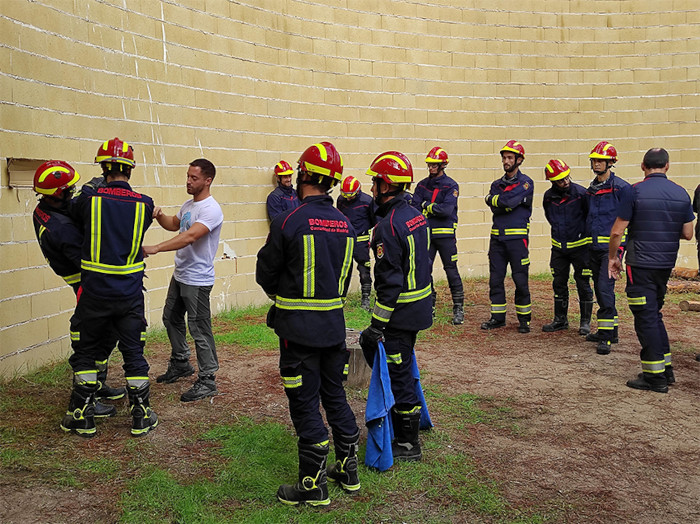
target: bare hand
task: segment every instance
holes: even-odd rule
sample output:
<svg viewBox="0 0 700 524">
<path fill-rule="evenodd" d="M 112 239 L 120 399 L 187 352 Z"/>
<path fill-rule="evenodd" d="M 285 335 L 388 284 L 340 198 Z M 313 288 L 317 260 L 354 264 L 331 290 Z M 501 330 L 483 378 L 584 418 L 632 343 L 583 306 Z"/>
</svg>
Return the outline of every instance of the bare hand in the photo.
<svg viewBox="0 0 700 524">
<path fill-rule="evenodd" d="M 622 263 L 620 258 L 616 257 L 612 259 L 609 259 L 608 266 L 608 277 L 617 280 L 619 277 L 622 270 Z"/>
<path fill-rule="evenodd" d="M 155 246 L 149 246 L 143 245 L 142 248 L 144 258 L 146 258 L 150 255 L 153 255 L 159 253 L 158 246 L 154 245 Z"/>
<path fill-rule="evenodd" d="M 159 206 L 155 206 L 153 212 L 152 218 L 157 220 L 157 219 L 163 215 L 163 212 L 161 207 Z"/>
</svg>

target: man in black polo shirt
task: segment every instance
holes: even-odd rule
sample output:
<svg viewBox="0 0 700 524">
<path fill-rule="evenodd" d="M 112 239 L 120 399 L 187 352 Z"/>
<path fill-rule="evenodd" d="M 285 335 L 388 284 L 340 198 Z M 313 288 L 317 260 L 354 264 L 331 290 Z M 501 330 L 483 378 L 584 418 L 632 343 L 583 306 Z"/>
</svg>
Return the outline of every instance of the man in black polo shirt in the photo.
<svg viewBox="0 0 700 524">
<path fill-rule="evenodd" d="M 662 318 L 661 310 L 663 306 L 667 282 L 676 261 L 680 239 L 692 240 L 694 216 L 690 199 L 685 189 L 667 179 L 666 174 L 669 168 L 669 154 L 662 147 L 648 150 L 640 166 L 646 177 L 623 194 L 618 207 L 618 216 L 610 233 L 608 273 L 611 278 L 618 278 L 622 268 L 617 252 L 624 230 L 628 228 L 626 263 L 627 279 L 626 291 L 630 308 L 634 316 L 634 325 L 641 347 L 642 373 L 627 382 L 628 387 L 662 393 L 668 393 L 668 385 L 675 382 L 672 366 L 669 340 Z"/>
</svg>

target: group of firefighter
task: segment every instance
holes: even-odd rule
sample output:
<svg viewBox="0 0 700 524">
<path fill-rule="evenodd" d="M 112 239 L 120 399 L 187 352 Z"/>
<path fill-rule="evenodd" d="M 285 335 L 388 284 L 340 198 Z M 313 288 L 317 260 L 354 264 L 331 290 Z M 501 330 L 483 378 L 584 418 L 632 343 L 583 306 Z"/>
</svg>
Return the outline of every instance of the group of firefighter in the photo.
<svg viewBox="0 0 700 524">
<path fill-rule="evenodd" d="M 425 158 L 429 175 L 408 192 L 415 179 L 410 159 L 399 151 L 387 151 L 375 157 L 366 172 L 371 182 L 371 196 L 362 192 L 360 180 L 343 174 L 342 156 L 330 141 L 310 145 L 299 157 L 296 169 L 282 160 L 274 168 L 278 186 L 266 199 L 271 231 L 257 257 L 256 280 L 273 302 L 266 321 L 279 337 L 281 377 L 298 441 L 298 482 L 280 486 L 276 497 L 285 504 L 329 505 L 328 481 L 335 482 L 348 493 L 359 491 L 358 458 L 360 431 L 342 386 L 349 359 L 343 310 L 355 260 L 360 275 L 361 306 L 371 311 L 370 324 L 362 331 L 359 342 L 370 367 L 383 349 L 395 403 L 390 414 L 394 434 L 391 449 L 394 459 L 414 461 L 422 458 L 419 436 L 421 409 L 413 373 L 417 332 L 431 327 L 436 313 L 436 294 L 432 276 L 433 261 L 439 252 L 452 296 L 452 324 L 464 323 L 464 289 L 457 265 L 458 184 L 444 172 L 449 162 L 447 151 L 435 146 Z M 132 418 L 132 434 L 140 436 L 155 428 L 159 419 L 150 407 L 148 365 L 143 357 L 145 324 L 142 287 L 144 266 L 143 234 L 159 211 L 150 198 L 132 190 L 128 183 L 134 163 L 132 148 L 117 139 L 102 144 L 95 160 L 104 174 L 84 186 L 77 198 L 72 194 L 79 177 L 67 162 L 47 161 L 35 173 L 35 190 L 42 196 L 34 216 L 38 240 L 52 268 L 75 288 L 79 304 L 71 321 L 73 392 L 61 428 L 88 437 L 95 433 L 94 417 L 110 416 L 115 407 L 99 403 L 99 399 L 115 398 L 125 392 L 105 385 L 106 363 L 117 339 L 123 356 Z M 618 339 L 613 272 L 609 272 L 611 235 L 620 246 L 617 256 L 621 258 L 625 239 L 613 236 L 619 202 L 629 194 L 630 185 L 610 171 L 619 157 L 609 142 L 599 142 L 588 155 L 595 177 L 587 189 L 573 182 L 568 164 L 552 158 L 543 171 L 551 186 L 544 194 L 544 210 L 552 232 L 551 270 L 553 274 L 554 320 L 541 328 L 545 333 L 568 329 L 569 273 L 573 265 L 580 306 L 579 334 L 596 343 L 598 354 L 607 354 Z M 489 249 L 490 318 L 480 326 L 486 331 L 506 326 L 505 275 L 509 264 L 515 284 L 515 308 L 520 334 L 530 332 L 531 302 L 528 285 L 530 221 L 535 183 L 519 170 L 526 156 L 523 145 L 511 139 L 500 150 L 504 175 L 493 182 L 484 200 L 493 215 Z M 592 276 L 598 305 L 598 332 L 590 332 L 594 295 L 588 279 Z M 335 461 L 328 462 L 331 440 L 318 406 L 323 405 L 332 432 Z M 60 256 L 80 261 L 80 271 L 71 273 L 61 267 Z M 370 250 L 374 259 L 374 300 L 371 305 Z M 334 204 L 330 191 L 339 184 L 341 193 Z M 64 241 L 47 242 L 49 229 Z M 105 289 L 116 299 L 104 301 Z"/>
</svg>

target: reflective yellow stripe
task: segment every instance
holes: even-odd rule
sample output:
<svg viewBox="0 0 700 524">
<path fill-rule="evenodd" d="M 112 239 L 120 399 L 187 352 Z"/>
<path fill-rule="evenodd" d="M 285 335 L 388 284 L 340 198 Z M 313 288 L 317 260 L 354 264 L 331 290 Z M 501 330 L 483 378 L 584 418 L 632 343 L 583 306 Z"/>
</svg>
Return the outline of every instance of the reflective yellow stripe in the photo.
<svg viewBox="0 0 700 524">
<path fill-rule="evenodd" d="M 98 370 L 94 369 L 88 370 L 78 371 L 74 373 L 74 383 L 79 384 L 97 384 L 97 378 Z"/>
<path fill-rule="evenodd" d="M 642 370 L 647 373 L 657 374 L 664 373 L 666 365 L 665 360 L 655 361 L 646 361 L 642 360 L 641 362 L 642 366 Z"/>
<path fill-rule="evenodd" d="M 614 328 L 615 320 L 613 319 L 604 319 L 598 318 L 597 322 L 598 328 L 598 330 L 613 330 Z"/>
<path fill-rule="evenodd" d="M 430 284 L 424 288 L 420 290 L 409 291 L 400 293 L 396 303 L 408 303 L 418 301 L 427 297 L 431 295 L 432 289 Z"/>
<path fill-rule="evenodd" d="M 433 228 L 431 231 L 432 234 L 454 234 L 455 232 L 454 228 Z"/>
<path fill-rule="evenodd" d="M 554 247 L 561 248 L 562 246 L 562 244 L 554 239 L 553 237 L 551 240 L 551 242 Z"/>
<path fill-rule="evenodd" d="M 583 269 L 581 274 L 584 276 L 592 277 L 592 270 L 590 269 Z"/>
<path fill-rule="evenodd" d="M 70 331 L 70 337 L 71 341 L 79 341 L 80 339 L 80 332 L 78 331 Z"/>
<path fill-rule="evenodd" d="M 148 376 L 134 376 L 130 377 L 125 377 L 128 387 L 137 389 L 149 383 L 149 379 Z"/>
<path fill-rule="evenodd" d="M 356 238 L 357 242 L 368 242 L 370 238 L 370 235 L 368 234 L 366 235 L 361 235 L 357 237 Z"/>
<path fill-rule="evenodd" d="M 97 263 L 85 260 L 81 260 L 81 269 L 98 273 L 120 275 L 130 274 L 142 271 L 145 269 L 145 263 L 142 261 L 137 263 L 121 266 Z"/>
<path fill-rule="evenodd" d="M 389 321 L 394 310 L 394 309 L 387 306 L 381 305 L 376 299 L 372 314 L 372 318 L 373 318 L 385 323 Z"/>
<path fill-rule="evenodd" d="M 400 353 L 396 353 L 398 354 L 387 354 L 386 357 L 386 362 L 389 364 L 400 365 L 402 362 L 402 358 Z"/>
<path fill-rule="evenodd" d="M 304 259 L 303 274 L 303 295 L 306 297 L 313 297 L 315 293 L 315 244 L 313 235 L 304 235 L 303 240 Z"/>
<path fill-rule="evenodd" d="M 491 229 L 491 235 L 499 235 L 499 230 L 497 229 Z"/>
<path fill-rule="evenodd" d="M 39 239 L 40 241 L 42 236 L 46 230 L 46 227 L 42 225 L 39 229 Z"/>
<path fill-rule="evenodd" d="M 409 235 L 407 238 L 409 249 L 408 262 L 409 260 L 409 268 L 407 276 L 407 281 L 408 289 L 412 290 L 416 288 L 416 277 L 415 272 L 416 268 L 415 253 L 415 241 L 413 235 Z"/>
<path fill-rule="evenodd" d="M 667 353 L 665 354 L 664 355 L 665 361 L 665 365 L 668 366 L 672 365 L 671 353 Z"/>
<path fill-rule="evenodd" d="M 491 206 L 493 207 L 497 207 L 497 205 L 499 196 L 498 194 L 494 196 L 493 196 L 491 200 Z"/>
<path fill-rule="evenodd" d="M 610 239 L 610 237 L 608 236 L 593 236 L 592 238 L 592 242 L 594 241 L 597 243 L 609 243 Z"/>
<path fill-rule="evenodd" d="M 434 203 L 430 203 L 426 208 L 426 210 L 429 212 L 427 213 L 432 213 L 433 211 L 433 209 Z"/>
<path fill-rule="evenodd" d="M 455 254 L 451 256 L 451 261 L 455 262 L 458 261 L 458 254 Z"/>
<path fill-rule="evenodd" d="M 567 242 L 566 247 L 568 248 L 572 248 L 581 247 L 592 243 L 592 241 L 591 237 L 586 237 L 577 241 L 569 242 Z"/>
<path fill-rule="evenodd" d="M 294 299 L 277 296 L 275 299 L 275 305 L 277 308 L 289 310 L 303 310 L 324 311 L 328 311 L 336 309 L 341 309 L 343 306 L 343 302 L 341 298 L 327 299 L 322 299 L 302 298 Z"/>
<path fill-rule="evenodd" d="M 506 313 L 506 304 L 491 304 L 491 313 Z"/>
<path fill-rule="evenodd" d="M 345 283 L 350 272 L 351 267 L 352 263 L 352 258 L 354 246 L 354 240 L 350 237 L 346 237 L 346 246 L 343 264 L 341 270 L 338 288 L 338 294 L 343 297 L 345 290 Z"/>
<path fill-rule="evenodd" d="M 93 197 L 91 200 L 91 226 L 90 253 L 92 262 L 100 262 L 101 231 L 102 207 L 102 197 Z"/>
<path fill-rule="evenodd" d="M 632 297 L 628 296 L 628 304 L 631 306 L 637 306 L 646 305 L 647 301 L 646 296 L 636 297 Z"/>
<path fill-rule="evenodd" d="M 515 306 L 517 314 L 522 315 L 531 314 L 531 302 L 530 304 L 520 305 L 516 304 Z"/>
<path fill-rule="evenodd" d="M 288 388 L 290 389 L 299 387 L 303 384 L 301 375 L 296 375 L 298 376 L 288 377 L 282 376 L 282 381 L 284 388 Z"/>
<path fill-rule="evenodd" d="M 417 406 L 416 406 L 407 411 L 402 411 L 397 409 L 396 412 L 400 414 L 410 414 L 418 412 L 422 411 L 421 410 L 421 406 L 419 405 Z"/>
<path fill-rule="evenodd" d="M 530 261 L 530 259 L 528 258 L 523 258 L 525 259 L 521 259 L 521 266 L 528 265 L 529 265 Z"/>
<path fill-rule="evenodd" d="M 140 253 L 144 229 L 145 211 L 146 207 L 144 202 L 136 202 L 132 239 L 132 246 L 131 251 L 127 259 L 127 264 L 132 264 Z"/>
<path fill-rule="evenodd" d="M 509 229 L 505 229 L 504 232 L 505 235 L 527 235 L 528 233 L 528 229 L 526 228 L 513 228 Z"/>
<path fill-rule="evenodd" d="M 344 366 L 343 375 L 347 376 L 349 373 L 349 364 L 345 364 Z"/>
<path fill-rule="evenodd" d="M 81 281 L 81 275 L 82 274 L 78 273 L 76 274 L 64 276 L 62 277 L 67 284 L 71 285 L 77 283 Z"/>
</svg>

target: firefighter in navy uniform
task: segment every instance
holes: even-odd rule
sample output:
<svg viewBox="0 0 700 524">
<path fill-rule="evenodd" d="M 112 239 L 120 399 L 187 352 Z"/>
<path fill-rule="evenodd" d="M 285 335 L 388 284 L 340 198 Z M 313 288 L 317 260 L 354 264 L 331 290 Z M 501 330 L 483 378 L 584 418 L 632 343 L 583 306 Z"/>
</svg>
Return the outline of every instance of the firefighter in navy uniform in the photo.
<svg viewBox="0 0 700 524">
<path fill-rule="evenodd" d="M 77 295 L 80 287 L 80 271 L 81 251 L 83 235 L 68 214 L 70 200 L 80 176 L 71 165 L 63 161 L 53 160 L 42 164 L 35 172 L 33 185 L 34 191 L 41 197 L 33 215 L 33 221 L 38 243 L 51 269 L 69 285 Z M 107 360 L 96 364 L 99 370 L 98 377 L 99 387 L 95 394 L 94 417 L 106 417 L 116 415 L 116 407 L 100 403 L 100 399 L 122 399 L 126 393 L 124 388 L 111 388 L 106 384 L 107 368 Z M 110 338 L 107 343 L 110 348 L 114 347 L 114 339 Z"/>
<path fill-rule="evenodd" d="M 550 266 L 553 277 L 554 305 L 554 321 L 541 327 L 544 332 L 553 332 L 569 328 L 568 318 L 569 290 L 568 286 L 570 267 L 574 268 L 574 278 L 578 292 L 580 312 L 579 335 L 587 335 L 590 331 L 590 326 L 593 304 L 593 294 L 590 283 L 589 251 L 590 237 L 586 235 L 585 230 L 588 203 L 586 189 L 582 186 L 571 181 L 569 165 L 559 159 L 550 159 L 544 170 L 546 179 L 552 183 L 552 187 L 545 192 L 543 202 L 545 216 L 551 227 L 551 236 L 552 246 L 550 260 Z"/>
<path fill-rule="evenodd" d="M 590 253 L 590 266 L 592 271 L 595 294 L 598 303 L 597 322 L 597 332 L 587 335 L 586 341 L 597 342 L 596 353 L 603 355 L 610 354 L 611 344 L 618 342 L 618 317 L 615 302 L 615 280 L 608 275 L 608 252 L 611 228 L 617 216 L 617 206 L 623 193 L 631 187 L 628 183 L 614 174 L 611 170 L 618 158 L 616 148 L 606 141 L 601 141 L 592 150 L 589 156 L 591 167 L 596 176 L 587 189 L 589 205 L 586 227 L 587 234 L 591 236 Z M 618 251 L 619 258 L 623 255 L 626 239 L 623 234 Z"/>
<path fill-rule="evenodd" d="M 104 187 L 94 188 L 86 185 L 72 204 L 71 217 L 84 229 L 81 259 L 81 287 L 75 312 L 71 320 L 71 336 L 74 353 L 69 360 L 74 372 L 74 385 L 67 413 L 61 424 L 62 429 L 88 437 L 96 434 L 91 403 L 98 386 L 95 362 L 107 359 L 108 353 L 101 341 L 104 333 L 115 332 L 119 340 L 118 347 L 123 357 L 132 421 L 131 435 L 142 436 L 157 426 L 158 418 L 150 407 L 149 366 L 143 355 L 146 326 L 144 312 L 143 279 L 145 265 L 141 248 L 144 234 L 152 222 L 154 206 L 151 198 L 133 191 L 128 183 L 134 163 L 133 147 L 117 138 L 102 143 L 94 161 L 100 164 L 107 183 Z"/>
<path fill-rule="evenodd" d="M 361 191 L 361 183 L 354 177 L 348 176 L 341 182 L 340 195 L 337 199 L 336 206 L 350 221 L 357 235 L 354 249 L 353 258 L 357 264 L 360 279 L 361 291 L 361 307 L 370 311 L 370 295 L 372 284 L 370 267 L 369 244 L 369 232 L 373 225 L 375 205 L 371 196 Z"/>
<path fill-rule="evenodd" d="M 685 189 L 667 179 L 669 164 L 669 153 L 661 147 L 647 150 L 641 165 L 645 178 L 623 193 L 617 212 L 618 216 L 611 229 L 608 256 L 608 270 L 610 278 L 617 278 L 621 272 L 622 266 L 618 253 L 618 247 L 628 225 L 628 239 L 625 259 L 627 280 L 626 292 L 630 309 L 633 313 L 635 330 L 641 346 L 641 359 L 642 373 L 627 382 L 627 387 L 667 394 L 669 385 L 676 382 L 672 366 L 670 345 L 661 310 L 664 303 L 667 283 L 676 261 L 681 239 L 692 240 L 694 215 L 689 197 Z"/>
<path fill-rule="evenodd" d="M 292 185 L 292 176 L 294 171 L 288 162 L 282 160 L 275 165 L 274 170 L 277 186 L 267 197 L 266 206 L 269 219 L 271 221 L 278 215 L 288 210 L 298 207 L 300 204 L 297 192 Z"/>
<path fill-rule="evenodd" d="M 519 169 L 526 155 L 523 146 L 515 140 L 509 140 L 500 151 L 503 167 L 505 172 L 503 176 L 492 183 L 489 193 L 485 198 L 486 205 L 491 209 L 493 216 L 489 250 L 490 290 L 491 316 L 489 320 L 481 324 L 481 329 L 489 330 L 506 326 L 506 299 L 504 281 L 509 263 L 515 287 L 515 307 L 519 323 L 518 332 L 523 333 L 530 333 L 531 309 L 531 300 L 528 281 L 529 271 L 529 247 L 528 240 L 534 188 L 534 182 Z"/>
<path fill-rule="evenodd" d="M 373 178 L 372 192 L 378 206 L 377 213 L 378 222 L 373 230 L 371 244 L 375 258 L 374 272 L 376 297 L 370 326 L 361 333 L 360 343 L 368 363 L 372 366 L 379 341 L 384 341 L 392 390 L 395 400 L 392 415 L 394 434 L 392 449 L 394 460 L 421 461 L 422 454 L 418 435 L 421 415 L 420 402 L 416 394 L 416 381 L 411 372 L 417 332 L 432 326 L 431 283 L 431 263 L 428 249 L 429 241 L 428 221 L 425 216 L 408 204 L 403 194 L 413 181 L 412 166 L 407 157 L 400 152 L 390 151 L 377 156 L 367 171 Z"/>
<path fill-rule="evenodd" d="M 276 497 L 283 503 L 293 505 L 304 503 L 314 506 L 329 505 L 327 478 L 340 484 L 347 491 L 352 492 L 360 489 L 357 457 L 359 430 L 353 413 L 347 402 L 342 382 L 349 355 L 345 345 L 345 324 L 343 306 L 349 283 L 355 237 L 355 233 L 348 219 L 334 207 L 332 197 L 327 194 L 341 179 L 343 167 L 341 156 L 330 142 L 321 142 L 306 149 L 299 159 L 297 189 L 302 202 L 299 207 L 285 212 L 272 221 L 267 241 L 257 254 L 256 281 L 275 302 L 267 319 L 280 339 L 280 371 L 285 392 L 288 398 L 290 413 L 298 438 L 299 471 L 297 484 L 280 486 Z M 332 430 L 335 450 L 335 462 L 326 469 L 329 446 L 328 432 L 319 409 L 319 394 Z"/>
<path fill-rule="evenodd" d="M 431 240 L 429 250 L 432 268 L 437 253 L 439 253 L 448 282 L 453 302 L 453 314 L 452 323 L 456 325 L 463 323 L 464 319 L 463 305 L 464 301 L 463 284 L 457 266 L 458 252 L 457 254 L 456 231 L 458 216 L 459 184 L 444 173 L 449 160 L 447 152 L 439 147 L 434 147 L 429 152 L 425 160 L 429 171 L 429 176 L 417 184 L 412 197 L 412 205 L 424 214 L 428 219 Z M 436 296 L 434 288 L 432 297 L 434 313 Z"/>
</svg>

